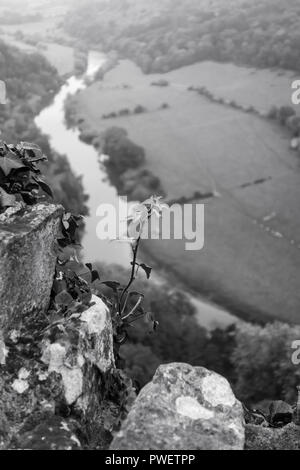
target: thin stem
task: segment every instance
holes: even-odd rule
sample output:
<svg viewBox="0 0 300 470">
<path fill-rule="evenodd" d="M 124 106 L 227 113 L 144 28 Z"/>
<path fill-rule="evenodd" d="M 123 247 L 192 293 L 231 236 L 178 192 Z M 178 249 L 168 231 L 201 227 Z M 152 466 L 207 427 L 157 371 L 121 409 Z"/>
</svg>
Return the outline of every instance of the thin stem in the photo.
<svg viewBox="0 0 300 470">
<path fill-rule="evenodd" d="M 131 273 L 129 281 L 127 285 L 122 292 L 119 302 L 119 308 L 118 308 L 120 316 L 122 313 L 122 301 L 125 295 L 128 291 L 135 279 L 135 270 L 138 250 L 140 241 L 140 237 L 139 237 L 136 242 L 135 246 L 133 249 L 133 257 Z"/>
<path fill-rule="evenodd" d="M 125 311 L 125 310 L 127 303 L 129 295 L 129 292 L 127 292 L 125 300 L 123 306 L 121 313 L 122 316 L 123 314 Z"/>
</svg>

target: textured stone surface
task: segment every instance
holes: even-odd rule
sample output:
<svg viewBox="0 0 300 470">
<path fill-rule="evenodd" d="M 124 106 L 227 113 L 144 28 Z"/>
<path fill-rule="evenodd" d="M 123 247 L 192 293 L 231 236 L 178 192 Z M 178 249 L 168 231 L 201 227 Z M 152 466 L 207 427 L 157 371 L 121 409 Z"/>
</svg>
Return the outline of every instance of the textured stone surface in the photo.
<svg viewBox="0 0 300 470">
<path fill-rule="evenodd" d="M 48 328 L 44 334 L 39 333 L 44 330 L 44 324 L 40 325 L 37 319 L 37 315 L 26 317 L 26 323 L 21 324 L 21 330 L 11 330 L 2 336 L 2 346 L 5 350 L 4 360 L 0 368 L 0 449 L 15 448 L 47 448 L 52 449 L 78 448 L 78 443 L 74 437 L 74 429 L 80 429 L 80 436 L 84 436 L 86 446 L 92 438 L 95 448 L 100 448 L 106 431 L 104 424 L 105 420 L 113 424 L 118 412 L 117 406 L 109 401 L 110 394 L 109 385 L 113 388 L 116 398 L 118 393 L 114 379 L 115 370 L 114 365 L 112 327 L 109 310 L 102 300 L 97 297 L 92 297 L 93 305 L 80 316 L 52 328 Z M 57 415 L 63 418 L 73 419 L 72 429 L 58 422 L 54 423 Z M 47 430 L 45 423 L 53 423 Z M 113 407 L 113 415 L 109 414 Z"/>
<path fill-rule="evenodd" d="M 200 367 L 193 367 L 186 364 L 175 363 L 160 366 L 151 382 L 143 388 L 123 424 L 120 432 L 116 434 L 111 446 L 113 450 L 133 449 L 160 450 L 200 450 L 243 449 L 244 443 L 244 422 L 242 405 L 236 399 L 227 380 L 215 373 Z"/>
<path fill-rule="evenodd" d="M 81 450 L 81 444 L 76 434 L 76 430 L 78 433 L 78 423 L 72 420 L 65 420 L 58 416 L 54 416 L 35 427 L 32 431 L 26 433 L 16 440 L 15 447 L 24 450 Z"/>
<path fill-rule="evenodd" d="M 300 450 L 300 426 L 291 423 L 281 428 L 268 428 L 252 424 L 247 424 L 245 429 L 246 433 L 245 448 L 247 450 Z"/>
<path fill-rule="evenodd" d="M 59 336 L 57 341 L 53 342 L 47 340 L 44 344 L 44 350 L 41 360 L 48 365 L 48 373 L 55 372 L 61 375 L 64 388 L 65 399 L 67 404 L 71 405 L 75 403 L 84 411 L 89 407 L 89 402 L 94 399 L 91 397 L 90 388 L 93 387 L 94 373 L 95 368 L 103 374 L 114 367 L 112 326 L 108 307 L 104 303 L 100 298 L 93 296 L 92 301 L 94 305 L 81 314 L 79 326 L 72 330 L 65 329 L 66 333 Z"/>
<path fill-rule="evenodd" d="M 53 278 L 54 268 L 56 260 L 56 240 L 58 236 L 62 211 L 61 206 L 39 204 L 25 208 L 19 207 L 17 211 L 9 211 L 0 216 L 0 329 L 6 330 L 15 322 L 25 315 L 33 310 L 44 311 L 48 305 Z"/>
</svg>

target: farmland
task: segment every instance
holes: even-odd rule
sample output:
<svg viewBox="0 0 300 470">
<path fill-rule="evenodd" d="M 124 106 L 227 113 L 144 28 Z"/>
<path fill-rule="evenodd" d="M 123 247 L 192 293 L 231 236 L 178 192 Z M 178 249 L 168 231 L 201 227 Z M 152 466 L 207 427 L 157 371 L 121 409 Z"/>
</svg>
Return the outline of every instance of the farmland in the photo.
<svg viewBox="0 0 300 470">
<path fill-rule="evenodd" d="M 201 252 L 184 251 L 184 241 L 145 241 L 145 249 L 151 257 L 161 260 L 193 289 L 206 294 L 242 316 L 254 319 L 276 317 L 286 321 L 299 322 L 300 293 L 298 287 L 298 276 L 300 264 L 300 222 L 297 216 L 300 196 L 299 183 L 299 156 L 289 150 L 287 134 L 276 123 L 211 102 L 187 89 L 190 85 L 204 85 L 219 96 L 247 105 L 255 105 L 265 112 L 273 105 L 290 104 L 291 74 L 237 67 L 230 64 L 222 65 L 209 62 L 186 67 L 163 75 L 144 75 L 132 62 L 122 61 L 119 66 L 108 73 L 102 82 L 97 82 L 76 97 L 77 116 L 85 120 L 83 126 L 101 131 L 111 126 L 118 126 L 126 129 L 133 141 L 146 148 L 147 168 L 159 176 L 169 199 L 192 196 L 195 192 L 216 191 L 219 196 L 205 200 L 205 246 Z M 138 104 L 148 110 L 142 114 L 125 116 L 104 120 L 101 115 L 126 108 L 133 109 Z M 161 78 L 168 81 L 169 87 L 153 87 L 150 83 Z M 162 103 L 168 103 L 169 109 L 160 109 Z"/>
</svg>

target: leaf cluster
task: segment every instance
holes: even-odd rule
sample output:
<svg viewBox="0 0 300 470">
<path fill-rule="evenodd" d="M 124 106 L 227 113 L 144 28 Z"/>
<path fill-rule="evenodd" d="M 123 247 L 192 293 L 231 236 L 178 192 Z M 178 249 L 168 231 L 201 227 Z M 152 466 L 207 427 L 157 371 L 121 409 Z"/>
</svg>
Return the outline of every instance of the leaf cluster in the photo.
<svg viewBox="0 0 300 470">
<path fill-rule="evenodd" d="M 1 140 L 0 145 L 0 213 L 4 211 L 6 208 L 15 206 L 18 201 L 31 205 L 35 204 L 47 196 L 52 197 L 52 192 L 49 186 L 41 177 L 41 172 L 36 164 L 42 161 L 47 161 L 47 158 L 38 146 L 34 144 L 23 142 L 15 146 L 7 144 Z"/>
</svg>

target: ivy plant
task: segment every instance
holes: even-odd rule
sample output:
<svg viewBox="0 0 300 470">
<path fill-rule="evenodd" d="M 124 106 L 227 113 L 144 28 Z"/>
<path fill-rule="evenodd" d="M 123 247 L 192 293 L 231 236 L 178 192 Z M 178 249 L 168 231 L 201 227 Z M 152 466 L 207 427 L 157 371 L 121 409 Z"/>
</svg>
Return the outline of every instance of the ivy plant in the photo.
<svg viewBox="0 0 300 470">
<path fill-rule="evenodd" d="M 15 206 L 20 201 L 29 205 L 35 204 L 47 196 L 52 197 L 52 192 L 49 186 L 41 177 L 41 172 L 36 164 L 42 161 L 47 161 L 47 157 L 43 153 L 37 145 L 25 142 L 22 142 L 16 146 L 8 145 L 4 142 L 0 140 L 0 213 L 9 207 Z"/>
</svg>

